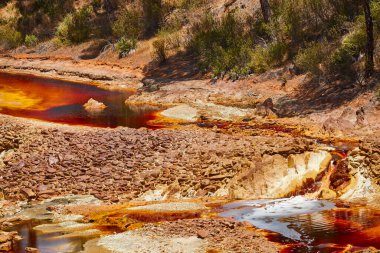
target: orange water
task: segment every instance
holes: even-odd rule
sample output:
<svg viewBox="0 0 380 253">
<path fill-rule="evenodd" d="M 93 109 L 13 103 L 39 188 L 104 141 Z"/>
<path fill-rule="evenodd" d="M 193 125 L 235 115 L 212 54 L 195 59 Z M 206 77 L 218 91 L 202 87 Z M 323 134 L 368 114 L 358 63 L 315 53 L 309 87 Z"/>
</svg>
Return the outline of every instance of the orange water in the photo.
<svg viewBox="0 0 380 253">
<path fill-rule="evenodd" d="M 83 125 L 99 127 L 110 127 L 125 126 L 135 128 L 143 127 L 154 128 L 156 127 L 149 125 L 149 121 L 155 119 L 155 113 L 159 108 L 144 106 L 133 107 L 125 105 L 125 100 L 134 93 L 123 91 L 108 91 L 93 86 L 52 79 L 40 78 L 29 75 L 15 75 L 0 73 L 0 113 L 20 117 L 36 119 L 45 121 L 75 125 Z M 107 107 L 102 113 L 88 113 L 82 106 L 91 98 L 104 103 Z"/>
</svg>

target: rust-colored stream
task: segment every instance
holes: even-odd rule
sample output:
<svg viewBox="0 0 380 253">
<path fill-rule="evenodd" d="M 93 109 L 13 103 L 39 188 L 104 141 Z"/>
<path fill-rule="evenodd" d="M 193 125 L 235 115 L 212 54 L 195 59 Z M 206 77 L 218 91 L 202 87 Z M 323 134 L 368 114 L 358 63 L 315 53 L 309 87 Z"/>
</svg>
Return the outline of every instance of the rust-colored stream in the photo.
<svg viewBox="0 0 380 253">
<path fill-rule="evenodd" d="M 374 247 L 380 250 L 380 211 L 364 207 L 342 208 L 337 208 L 334 202 L 322 200 L 313 200 L 299 196 L 286 199 L 242 201 L 226 205 L 225 210 L 221 215 L 227 217 L 233 217 L 238 220 L 243 221 L 247 221 L 258 228 L 264 229 L 269 232 L 267 236 L 272 241 L 277 242 L 285 246 L 281 253 L 321 253 L 344 252 L 350 252 L 363 249 L 370 247 Z"/>
<path fill-rule="evenodd" d="M 112 127 L 125 126 L 135 128 L 143 127 L 156 128 L 156 127 L 149 125 L 149 121 L 155 119 L 155 113 L 159 109 L 148 106 L 128 106 L 123 102 L 134 92 L 122 91 L 109 91 L 98 88 L 94 86 L 63 81 L 36 77 L 31 75 L 16 75 L 0 73 L 0 113 L 20 117 L 37 119 L 45 121 L 75 125 L 82 125 L 100 127 Z M 103 112 L 97 113 L 89 113 L 82 106 L 91 98 L 104 103 L 107 107 Z"/>
</svg>

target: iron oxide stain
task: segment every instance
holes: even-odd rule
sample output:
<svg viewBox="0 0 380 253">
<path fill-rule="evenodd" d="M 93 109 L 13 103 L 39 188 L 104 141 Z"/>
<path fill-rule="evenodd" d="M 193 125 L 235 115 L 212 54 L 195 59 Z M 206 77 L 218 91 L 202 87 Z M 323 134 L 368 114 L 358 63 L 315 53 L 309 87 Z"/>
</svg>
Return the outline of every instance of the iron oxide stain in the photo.
<svg viewBox="0 0 380 253">
<path fill-rule="evenodd" d="M 31 75 L 17 75 L 0 73 L 0 113 L 18 117 L 28 118 L 57 123 L 62 123 L 72 125 L 80 125 L 98 127 L 105 127 L 114 128 L 120 126 L 135 128 L 145 127 L 153 129 L 159 128 L 148 123 L 156 118 L 156 113 L 160 108 L 149 106 L 129 106 L 125 104 L 125 100 L 134 93 L 130 91 L 112 91 L 104 90 L 94 86 L 64 81 L 36 77 Z M 103 103 L 108 107 L 104 111 L 97 113 L 89 113 L 82 106 L 91 98 Z"/>
</svg>

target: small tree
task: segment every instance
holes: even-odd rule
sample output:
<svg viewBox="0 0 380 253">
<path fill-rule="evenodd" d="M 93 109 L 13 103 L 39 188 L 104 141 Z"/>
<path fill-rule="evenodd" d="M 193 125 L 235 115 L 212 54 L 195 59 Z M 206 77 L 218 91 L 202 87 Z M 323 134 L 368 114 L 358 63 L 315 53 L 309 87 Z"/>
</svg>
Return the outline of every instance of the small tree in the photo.
<svg viewBox="0 0 380 253">
<path fill-rule="evenodd" d="M 271 11 L 270 6 L 268 0 L 260 0 L 261 7 L 263 16 L 265 22 L 268 23 L 270 21 L 271 15 Z"/>
<path fill-rule="evenodd" d="M 159 29 L 161 21 L 162 1 L 160 0 L 142 0 L 142 1 L 144 16 L 145 35 L 149 35 L 148 36 L 153 34 Z"/>
<path fill-rule="evenodd" d="M 373 75 L 374 69 L 374 43 L 373 24 L 373 20 L 371 12 L 370 4 L 370 0 L 363 0 L 363 5 L 365 17 L 366 28 L 367 40 L 366 48 L 365 67 L 365 77 L 369 77 Z"/>
</svg>

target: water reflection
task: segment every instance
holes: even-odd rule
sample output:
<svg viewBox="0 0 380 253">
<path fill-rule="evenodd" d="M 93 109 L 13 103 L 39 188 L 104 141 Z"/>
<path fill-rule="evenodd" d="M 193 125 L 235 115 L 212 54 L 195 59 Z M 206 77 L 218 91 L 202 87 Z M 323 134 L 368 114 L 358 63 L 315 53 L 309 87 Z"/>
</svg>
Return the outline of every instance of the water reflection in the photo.
<svg viewBox="0 0 380 253">
<path fill-rule="evenodd" d="M 26 247 L 31 247 L 39 249 L 41 253 L 54 253 L 58 252 L 67 253 L 78 252 L 83 250 L 83 244 L 91 238 L 79 236 L 77 237 L 62 237 L 63 233 L 56 232 L 54 233 L 45 233 L 39 232 L 33 229 L 36 226 L 42 223 L 38 221 L 28 221 L 12 227 L 11 231 L 18 231 L 19 234 L 23 239 L 16 244 L 14 249 L 16 253 L 24 253 Z"/>
<path fill-rule="evenodd" d="M 40 78 L 28 75 L 13 75 L 0 73 L 0 113 L 21 117 L 38 119 L 46 121 L 76 125 L 84 125 L 102 127 L 109 127 L 126 126 L 135 128 L 144 127 L 156 128 L 149 125 L 149 121 L 155 119 L 155 114 L 160 108 L 149 106 L 126 106 L 124 102 L 133 92 L 107 91 L 93 86 L 55 80 Z M 104 103 L 107 107 L 102 113 L 92 114 L 83 109 L 83 105 L 91 98 Z"/>
<path fill-rule="evenodd" d="M 259 228 L 274 232 L 267 236 L 273 241 L 289 245 L 283 252 L 334 252 L 343 250 L 349 248 L 353 250 L 357 250 L 371 246 L 380 249 L 380 211 L 370 209 L 365 207 L 353 208 L 336 208 L 333 202 L 318 200 L 309 200 L 302 197 L 295 197 L 295 198 L 275 200 L 246 201 L 238 202 L 225 206 L 226 211 L 221 214 L 222 216 L 233 217 L 242 221 L 247 221 Z"/>
</svg>

